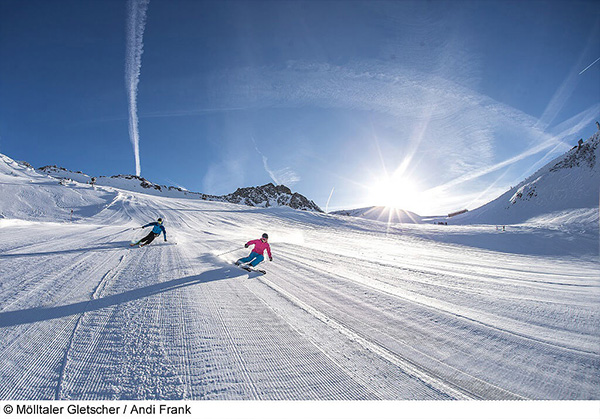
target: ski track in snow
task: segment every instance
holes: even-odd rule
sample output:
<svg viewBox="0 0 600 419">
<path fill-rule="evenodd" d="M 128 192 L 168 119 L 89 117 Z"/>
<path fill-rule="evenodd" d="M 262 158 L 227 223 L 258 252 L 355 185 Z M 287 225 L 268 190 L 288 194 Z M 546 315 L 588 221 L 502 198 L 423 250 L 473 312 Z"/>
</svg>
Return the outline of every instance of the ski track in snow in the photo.
<svg viewBox="0 0 600 419">
<path fill-rule="evenodd" d="M 598 259 L 511 254 L 435 241 L 435 228 L 420 235 L 417 228 L 389 230 L 386 225 L 286 210 L 263 210 L 221 203 L 157 197 L 105 190 L 106 205 L 97 205 L 96 215 L 70 223 L 27 222 L 3 226 L 0 259 L 0 399 L 182 399 L 217 400 L 504 399 L 598 399 L 600 395 L 600 285 Z M 269 272 L 264 276 L 233 267 L 232 261 L 247 254 L 242 243 L 269 231 L 275 262 L 261 265 Z M 170 246 L 159 237 L 146 248 L 129 248 L 130 239 L 143 237 L 148 230 L 132 230 L 159 216 L 165 217 Z M 220 257 L 214 256 L 238 248 Z"/>
</svg>

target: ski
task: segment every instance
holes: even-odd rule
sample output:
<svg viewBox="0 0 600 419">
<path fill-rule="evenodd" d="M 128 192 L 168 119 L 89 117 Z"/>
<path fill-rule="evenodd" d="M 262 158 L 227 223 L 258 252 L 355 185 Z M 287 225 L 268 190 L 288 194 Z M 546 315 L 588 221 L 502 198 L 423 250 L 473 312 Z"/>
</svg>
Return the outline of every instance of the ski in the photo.
<svg viewBox="0 0 600 419">
<path fill-rule="evenodd" d="M 142 244 L 139 242 L 133 242 L 128 245 L 132 247 L 138 246 L 136 247 L 143 247 L 149 244 Z M 169 241 L 169 242 L 158 244 L 160 246 L 173 245 L 177 245 L 177 242 L 173 242 Z"/>
<path fill-rule="evenodd" d="M 252 267 L 247 265 L 241 264 L 234 264 L 237 266 L 249 272 L 258 272 L 264 275 L 266 272 L 265 270 Z"/>
</svg>

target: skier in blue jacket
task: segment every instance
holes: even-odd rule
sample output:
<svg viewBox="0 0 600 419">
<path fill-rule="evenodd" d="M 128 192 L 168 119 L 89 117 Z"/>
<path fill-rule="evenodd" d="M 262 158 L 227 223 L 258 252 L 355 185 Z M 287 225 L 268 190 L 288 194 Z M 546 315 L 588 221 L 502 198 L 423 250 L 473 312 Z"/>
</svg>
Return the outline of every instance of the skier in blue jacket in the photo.
<svg viewBox="0 0 600 419">
<path fill-rule="evenodd" d="M 162 218 L 158 218 L 157 222 L 152 222 L 141 227 L 145 228 L 153 225 L 152 231 L 146 236 L 137 242 L 130 245 L 133 246 L 138 245 L 141 247 L 150 244 L 155 238 L 159 236 L 162 231 L 165 243 L 167 241 L 166 234 L 166 230 L 163 224 Z"/>
</svg>

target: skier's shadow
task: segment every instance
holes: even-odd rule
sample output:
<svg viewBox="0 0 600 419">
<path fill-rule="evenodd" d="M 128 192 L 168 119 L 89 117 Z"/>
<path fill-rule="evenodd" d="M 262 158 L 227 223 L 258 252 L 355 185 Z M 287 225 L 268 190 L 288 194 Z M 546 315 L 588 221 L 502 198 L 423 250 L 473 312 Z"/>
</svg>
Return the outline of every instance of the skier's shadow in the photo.
<svg viewBox="0 0 600 419">
<path fill-rule="evenodd" d="M 131 290 L 121 293 L 95 299 L 54 307 L 39 307 L 0 313 L 0 327 L 6 327 L 37 322 L 75 315 L 102 309 L 181 288 L 243 276 L 248 273 L 234 267 L 223 267 L 196 275 L 190 276 Z"/>
<path fill-rule="evenodd" d="M 0 258 L 25 257 L 40 256 L 57 255 L 75 253 L 80 253 L 94 251 L 119 250 L 128 249 L 131 247 L 129 241 L 120 241 L 118 242 L 114 242 L 101 244 L 94 246 L 83 248 L 70 249 L 49 251 L 44 252 L 24 253 L 0 253 Z"/>
</svg>

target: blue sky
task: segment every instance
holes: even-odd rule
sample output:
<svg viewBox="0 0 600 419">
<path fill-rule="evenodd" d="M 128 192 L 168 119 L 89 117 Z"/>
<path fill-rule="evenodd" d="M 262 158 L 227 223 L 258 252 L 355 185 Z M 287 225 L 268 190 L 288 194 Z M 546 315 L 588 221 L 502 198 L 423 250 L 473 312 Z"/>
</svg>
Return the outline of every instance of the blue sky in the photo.
<svg viewBox="0 0 600 419">
<path fill-rule="evenodd" d="M 135 19 L 126 1 L 14 1 L 0 0 L 0 153 L 39 166 L 54 164 L 93 175 L 137 173 L 129 125 L 132 114 L 138 117 L 140 175 L 152 181 L 212 194 L 227 194 L 238 188 L 274 182 L 285 184 L 330 210 L 384 204 L 401 206 L 425 216 L 483 205 L 593 132 L 600 115 L 600 61 L 581 72 L 600 57 L 600 3 L 569 1 L 421 1 L 417 2 L 295 1 L 149 1 L 143 23 L 143 46 L 136 95 L 126 85 L 126 62 L 132 59 L 127 24 Z M 136 108 L 128 107 L 132 96 Z"/>
</svg>

